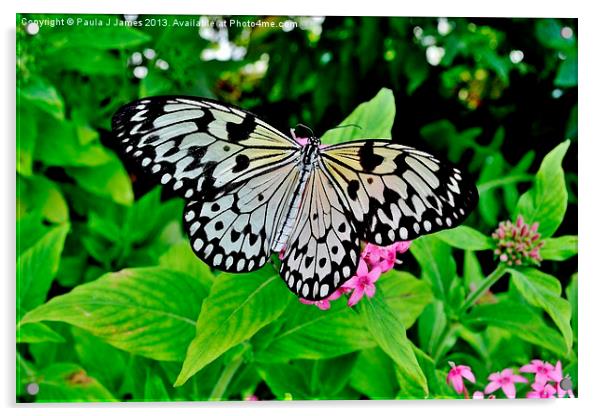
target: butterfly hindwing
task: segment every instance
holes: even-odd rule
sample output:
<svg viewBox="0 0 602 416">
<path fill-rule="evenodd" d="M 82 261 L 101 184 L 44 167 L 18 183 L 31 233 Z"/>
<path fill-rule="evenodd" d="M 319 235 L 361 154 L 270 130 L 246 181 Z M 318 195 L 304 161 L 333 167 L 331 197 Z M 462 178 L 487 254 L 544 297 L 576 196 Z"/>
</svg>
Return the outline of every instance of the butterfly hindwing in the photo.
<svg viewBox="0 0 602 416">
<path fill-rule="evenodd" d="M 124 153 L 136 163 L 178 194 L 192 200 L 198 200 L 208 195 L 217 194 L 225 187 L 234 187 L 248 179 L 270 170 L 273 166 L 286 164 L 289 157 L 299 151 L 299 146 L 295 141 L 252 114 L 236 107 L 228 106 L 209 100 L 190 97 L 153 97 L 136 101 L 121 108 L 113 118 L 113 129 Z"/>
<path fill-rule="evenodd" d="M 360 243 L 357 231 L 346 206 L 338 196 L 329 177 L 320 169 L 315 169 L 310 174 L 300 208 L 285 250 L 281 265 L 280 274 L 292 291 L 305 299 L 314 300 L 324 299 L 355 274 L 359 257 Z"/>
<path fill-rule="evenodd" d="M 345 198 L 356 223 L 361 225 L 361 239 L 380 245 L 389 245 L 397 241 L 414 239 L 422 235 L 457 226 L 468 216 L 478 200 L 478 194 L 472 182 L 465 180 L 459 170 L 446 166 L 430 154 L 385 140 L 368 140 L 346 143 L 327 147 L 322 150 L 322 159 L 326 170 L 338 186 L 340 195 Z"/>
<path fill-rule="evenodd" d="M 298 180 L 299 172 L 293 164 L 275 169 L 268 174 L 256 176 L 237 188 L 233 188 L 217 196 L 199 201 L 189 201 L 186 206 L 184 216 L 185 225 L 194 253 L 211 266 L 229 272 L 246 272 L 258 269 L 266 263 L 271 253 L 271 245 L 275 235 L 282 224 L 296 184 Z"/>
</svg>

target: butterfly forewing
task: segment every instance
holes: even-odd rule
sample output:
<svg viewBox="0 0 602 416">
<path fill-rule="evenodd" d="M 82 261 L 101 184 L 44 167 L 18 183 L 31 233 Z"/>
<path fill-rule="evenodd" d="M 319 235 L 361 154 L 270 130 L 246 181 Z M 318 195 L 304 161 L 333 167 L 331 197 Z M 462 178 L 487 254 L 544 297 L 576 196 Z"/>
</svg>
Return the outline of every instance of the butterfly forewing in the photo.
<svg viewBox="0 0 602 416">
<path fill-rule="evenodd" d="M 363 240 L 380 245 L 388 245 L 400 240 L 411 240 L 420 236 L 456 226 L 464 220 L 475 206 L 478 195 L 472 182 L 465 180 L 459 170 L 446 166 L 430 154 L 384 140 L 367 140 L 353 142 L 327 147 L 322 152 L 323 167 L 337 185 L 338 191 L 349 207 L 349 214 L 353 215 Z"/>
<path fill-rule="evenodd" d="M 331 180 L 322 169 L 314 169 L 310 175 L 304 193 L 300 209 L 287 244 L 282 261 L 280 274 L 292 291 L 303 298 L 313 300 L 324 299 L 331 294 L 355 273 L 359 257 L 360 243 L 357 231 L 347 208 L 339 197 Z"/>
<path fill-rule="evenodd" d="M 289 157 L 299 151 L 299 145 L 292 139 L 250 113 L 240 109 L 209 100 L 186 97 L 155 97 L 136 101 L 121 108 L 113 118 L 113 128 L 124 152 L 144 169 L 157 176 L 163 185 L 171 188 L 179 194 L 191 200 L 199 200 L 209 195 L 218 194 L 225 187 L 234 187 L 250 178 L 272 170 L 274 165 L 287 163 Z"/>
</svg>

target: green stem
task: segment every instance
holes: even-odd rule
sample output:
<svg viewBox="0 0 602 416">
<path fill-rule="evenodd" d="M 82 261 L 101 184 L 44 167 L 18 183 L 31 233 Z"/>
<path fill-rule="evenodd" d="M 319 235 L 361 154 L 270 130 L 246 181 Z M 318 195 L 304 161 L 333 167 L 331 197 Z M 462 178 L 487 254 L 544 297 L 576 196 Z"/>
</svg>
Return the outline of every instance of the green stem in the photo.
<svg viewBox="0 0 602 416">
<path fill-rule="evenodd" d="M 225 367 L 222 372 L 213 389 L 209 397 L 209 401 L 218 401 L 223 400 L 223 396 L 234 375 L 239 368 L 243 362 L 243 354 L 240 354 L 232 359 Z"/>
<path fill-rule="evenodd" d="M 500 263 L 495 270 L 488 276 L 482 281 L 475 291 L 471 292 L 462 305 L 459 310 L 459 314 L 461 315 L 467 312 L 468 309 L 473 306 L 480 297 L 488 290 L 505 274 L 506 270 L 506 266 Z"/>
</svg>

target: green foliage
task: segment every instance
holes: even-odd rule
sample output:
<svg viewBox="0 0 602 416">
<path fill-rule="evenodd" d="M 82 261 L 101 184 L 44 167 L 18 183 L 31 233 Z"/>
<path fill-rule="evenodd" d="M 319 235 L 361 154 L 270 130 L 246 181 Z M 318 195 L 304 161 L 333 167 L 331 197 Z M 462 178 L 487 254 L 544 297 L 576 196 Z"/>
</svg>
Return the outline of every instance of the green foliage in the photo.
<svg viewBox="0 0 602 416">
<path fill-rule="evenodd" d="M 292 17 L 300 26 L 288 33 L 277 28 L 227 28 L 229 46 L 245 53 L 220 60 L 207 59 L 207 51 L 223 51 L 212 24 L 220 17 L 204 17 L 205 29 L 156 26 L 43 26 L 35 37 L 26 33 L 20 18 L 38 19 L 45 15 L 19 15 L 17 27 L 16 281 L 17 401 L 176 401 L 266 399 L 355 399 L 462 398 L 446 383 L 449 361 L 472 366 L 480 391 L 491 372 L 518 367 L 532 359 L 561 360 L 577 391 L 577 167 L 577 25 L 570 19 L 509 19 L 328 17 L 322 22 L 317 18 Z M 182 94 L 212 97 L 248 108 L 286 131 L 299 122 L 311 127 L 326 145 L 367 138 L 383 138 L 437 153 L 476 179 L 480 197 L 477 209 L 462 226 L 417 239 L 400 259 L 403 263 L 378 278 L 375 295 L 348 308 L 345 296 L 332 302 L 328 311 L 300 303 L 288 290 L 272 264 L 249 275 L 231 275 L 213 270 L 194 255 L 182 228 L 183 201 L 150 186 L 148 178 L 122 161 L 114 151 L 110 131 L 111 117 L 119 106 L 140 97 L 161 94 Z M 542 264 L 536 268 L 495 265 L 493 233 L 499 222 L 520 216 L 530 225 L 540 223 Z M 79 15 L 82 19 L 122 21 L 120 16 Z M 440 62 L 429 60 L 434 47 L 444 50 Z M 137 65 L 148 69 L 142 80 L 133 74 Z M 509 51 L 525 52 L 519 63 Z M 34 383 L 40 388 L 36 395 L 27 392 Z M 179 16 L 180 20 L 198 20 L 198 16 Z M 289 18 L 269 17 L 276 24 Z"/>
</svg>

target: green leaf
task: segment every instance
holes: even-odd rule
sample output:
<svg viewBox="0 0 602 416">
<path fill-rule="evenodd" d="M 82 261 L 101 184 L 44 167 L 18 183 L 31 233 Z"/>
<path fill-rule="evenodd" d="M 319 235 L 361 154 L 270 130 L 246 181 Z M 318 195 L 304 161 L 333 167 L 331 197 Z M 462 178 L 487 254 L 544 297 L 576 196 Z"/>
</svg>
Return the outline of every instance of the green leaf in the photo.
<svg viewBox="0 0 602 416">
<path fill-rule="evenodd" d="M 407 385 L 415 386 L 415 390 L 419 391 L 418 397 L 426 397 L 429 393 L 426 379 L 417 361 L 413 351 L 412 344 L 408 339 L 402 321 L 392 308 L 386 303 L 381 292 L 377 291 L 374 297 L 363 299 L 358 306 L 360 316 L 363 320 L 365 325 L 383 351 L 389 355 L 395 363 L 400 374 Z"/>
<path fill-rule="evenodd" d="M 170 401 L 171 399 L 168 392 L 165 384 L 162 378 L 154 366 L 152 367 L 148 366 L 144 386 L 144 397 L 145 401 L 151 401 L 155 402 L 160 401 Z"/>
<path fill-rule="evenodd" d="M 182 368 L 174 386 L 180 386 L 196 373 L 232 347 L 250 338 L 261 328 L 277 319 L 284 310 L 291 297 L 283 282 L 278 275 L 256 272 L 252 274 L 240 275 L 221 274 L 216 280 L 208 297 L 203 304 L 197 323 L 197 330 L 196 335 L 188 348 Z"/>
<path fill-rule="evenodd" d="M 54 86 L 44 79 L 39 77 L 32 77 L 25 86 L 18 82 L 17 99 L 17 103 L 21 108 L 25 106 L 32 105 L 58 120 L 62 120 L 65 118 L 64 109 L 64 103 L 62 99 Z"/>
<path fill-rule="evenodd" d="M 414 345 L 412 345 L 416 358 L 421 368 L 427 379 L 429 392 L 429 398 L 446 398 L 455 397 L 455 394 L 449 385 L 447 385 L 445 373 L 437 369 L 434 360 L 421 350 Z M 407 389 L 402 389 L 401 394 L 407 397 Z"/>
<path fill-rule="evenodd" d="M 377 139 L 387 139 L 391 138 L 391 131 L 395 116 L 395 102 L 393 94 L 391 90 L 383 88 L 379 92 L 374 98 L 367 102 L 361 104 L 346 118 L 338 126 L 344 126 L 354 124 L 362 128 L 347 127 L 328 130 L 321 138 L 321 143 L 330 145 L 353 140 L 370 138 Z"/>
<path fill-rule="evenodd" d="M 571 306 L 571 327 L 576 341 L 578 334 L 578 277 L 577 272 L 571 276 L 570 284 L 566 287 L 565 292 L 568 300 Z"/>
<path fill-rule="evenodd" d="M 562 166 L 562 161 L 570 145 L 570 141 L 566 140 L 545 156 L 538 171 L 532 188 L 520 197 L 517 207 L 517 215 L 522 215 L 526 223 L 531 224 L 535 222 L 539 222 L 538 232 L 544 237 L 551 237 L 560 225 L 563 219 L 567 208 L 568 198 Z"/>
<path fill-rule="evenodd" d="M 174 271 L 185 273 L 198 279 L 208 292 L 215 281 L 215 277 L 211 271 L 210 267 L 206 263 L 202 261 L 194 254 L 188 241 L 182 241 L 181 243 L 171 246 L 159 259 L 159 265 Z"/>
<path fill-rule="evenodd" d="M 80 135 L 82 131 L 80 126 L 74 122 L 66 120 L 59 121 L 45 117 L 40 123 L 40 139 L 36 142 L 35 155 L 35 159 L 40 161 L 47 166 L 66 167 L 92 167 L 96 168 L 110 162 L 114 157 L 107 149 L 102 146 L 99 140 L 93 140 L 82 144 Z"/>
<path fill-rule="evenodd" d="M 350 383 L 353 388 L 371 399 L 378 400 L 391 400 L 395 397 L 399 389 L 399 384 L 396 377 L 394 361 L 380 348 L 376 347 L 361 351 L 358 356 L 350 378 Z"/>
<path fill-rule="evenodd" d="M 357 315 L 342 301 L 332 301 L 330 310 L 323 311 L 312 305 L 304 305 L 297 301 L 292 301 L 276 324 L 278 329 L 275 335 L 256 355 L 256 360 L 264 362 L 283 361 L 294 359 L 321 359 L 333 357 L 376 345 L 361 321 L 357 319 Z"/>
<path fill-rule="evenodd" d="M 540 315 L 527 305 L 509 300 L 502 300 L 494 304 L 476 305 L 464 321 L 465 325 L 475 325 L 484 324 L 494 326 L 509 331 L 515 336 L 532 344 L 540 346 L 560 356 L 565 356 L 570 352 L 563 338 L 557 331 L 546 324 Z"/>
<path fill-rule="evenodd" d="M 560 282 L 554 277 L 533 268 L 527 268 L 518 270 L 513 269 L 509 269 L 514 284 L 526 301 L 535 306 L 543 309 L 548 313 L 563 335 L 566 344 L 567 350 L 570 350 L 573 342 L 573 336 L 570 324 L 571 314 L 571 310 L 569 302 L 561 297 L 562 288 Z"/>
<path fill-rule="evenodd" d="M 455 228 L 441 231 L 436 234 L 437 237 L 453 247 L 465 250 L 478 251 L 491 249 L 495 248 L 492 238 L 488 237 L 477 230 L 467 226 L 461 225 Z"/>
<path fill-rule="evenodd" d="M 568 235 L 555 238 L 549 238 L 542 240 L 543 244 L 540 250 L 540 254 L 544 260 L 562 261 L 572 257 L 578 253 L 578 237 Z"/>
<path fill-rule="evenodd" d="M 61 28 L 61 30 L 52 31 L 47 40 L 48 44 L 54 45 L 58 49 L 68 48 L 95 49 L 99 50 L 122 49 L 129 48 L 137 46 L 147 42 L 152 39 L 150 35 L 134 28 L 122 26 L 117 26 L 119 16 L 99 16 L 97 19 L 103 20 L 104 26 L 84 26 L 83 21 L 93 21 L 94 16 L 76 16 L 75 26 L 70 28 Z M 82 19 L 78 25 L 77 19 Z"/>
<path fill-rule="evenodd" d="M 563 27 L 559 20 L 551 18 L 547 18 L 545 19 L 538 19 L 535 24 L 535 34 L 540 43 L 549 48 L 560 50 L 565 50 L 574 46 L 576 42 L 575 35 L 567 39 L 561 33 Z"/>
<path fill-rule="evenodd" d="M 67 174 L 73 177 L 80 187 L 88 191 L 97 195 L 109 197 L 114 201 L 123 205 L 131 205 L 134 199 L 131 181 L 126 171 L 117 157 L 112 155 L 109 162 L 98 166 L 90 167 L 75 167 L 66 169 Z"/>
<path fill-rule="evenodd" d="M 123 75 L 127 70 L 125 59 L 121 59 L 113 54 L 109 51 L 101 51 L 89 48 L 62 48 L 47 56 L 47 65 L 55 65 L 65 71 L 76 71 L 86 75 L 95 76 L 100 76 Z"/>
<path fill-rule="evenodd" d="M 431 286 L 434 296 L 439 299 L 446 302 L 451 283 L 456 274 L 456 268 L 454 260 L 451 254 L 451 248 L 435 235 L 422 237 L 412 242 L 410 250 L 420 265 L 422 271 L 421 275 Z"/>
<path fill-rule="evenodd" d="M 23 318 L 22 322 L 57 321 L 64 322 L 83 329 L 120 349 L 156 360 L 177 361 L 183 360 L 187 344 L 194 338 L 194 330 L 201 303 L 206 293 L 199 281 L 185 274 L 155 267 L 151 268 L 125 269 L 119 272 L 106 274 L 95 281 L 78 286 L 69 293 L 54 298 L 30 312 Z"/>
<path fill-rule="evenodd" d="M 57 363 L 45 368 L 38 373 L 36 377 L 36 382 L 39 386 L 39 392 L 36 396 L 36 402 L 111 402 L 116 400 L 110 392 L 98 381 L 94 378 L 89 376 L 79 365 L 72 363 Z"/>
<path fill-rule="evenodd" d="M 86 331 L 75 327 L 70 327 L 73 338 L 73 345 L 79 361 L 89 374 L 91 376 L 95 378 L 111 391 L 117 391 L 121 386 L 127 370 L 126 365 L 126 354 L 110 345 Z"/>
<path fill-rule="evenodd" d="M 27 176 L 31 176 L 33 173 L 33 166 L 35 147 L 38 132 L 36 120 L 33 111 L 31 111 L 25 107 L 18 107 L 16 112 L 17 120 L 17 141 L 16 145 L 17 153 L 17 172 L 22 175 Z"/>
<path fill-rule="evenodd" d="M 66 223 L 69 219 L 69 210 L 67 203 L 58 186 L 53 182 L 42 176 L 23 177 L 19 175 L 17 179 L 17 195 L 20 211 L 24 214 L 39 211 L 47 221 L 54 223 Z"/>
<path fill-rule="evenodd" d="M 564 88 L 576 87 L 578 83 L 578 58 L 576 50 L 571 50 L 566 56 L 565 60 L 561 62 L 558 71 L 554 80 L 554 85 Z"/>
<path fill-rule="evenodd" d="M 24 313 L 43 303 L 45 300 L 53 280 L 58 270 L 61 252 L 62 252 L 66 236 L 71 226 L 67 224 L 53 228 L 48 232 L 33 245 L 19 255 L 17 262 L 17 318 L 21 317 Z"/>
<path fill-rule="evenodd" d="M 430 286 L 425 282 L 406 272 L 402 272 L 395 270 L 391 270 L 380 277 L 377 284 L 377 289 L 383 293 L 383 297 L 385 301 L 401 320 L 405 328 L 410 328 L 427 305 L 432 301 L 433 297 Z"/>
<path fill-rule="evenodd" d="M 53 330 L 48 326 L 42 323 L 31 323 L 27 324 L 18 325 L 16 339 L 17 343 L 34 343 L 51 342 L 60 343 L 65 342 L 65 338 L 61 335 Z"/>
<path fill-rule="evenodd" d="M 305 368 L 301 366 L 299 362 L 292 362 L 290 363 L 262 363 L 258 365 L 258 371 L 262 378 L 276 397 L 281 400 L 290 398 L 298 400 L 309 399 L 313 398 L 310 389 Z"/>
</svg>

